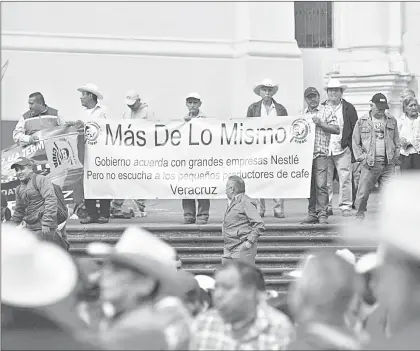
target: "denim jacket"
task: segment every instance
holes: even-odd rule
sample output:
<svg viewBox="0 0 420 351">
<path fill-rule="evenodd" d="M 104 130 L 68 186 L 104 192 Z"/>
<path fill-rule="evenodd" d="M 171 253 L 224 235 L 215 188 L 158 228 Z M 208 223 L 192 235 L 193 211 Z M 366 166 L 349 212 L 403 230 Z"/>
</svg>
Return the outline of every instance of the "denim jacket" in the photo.
<svg viewBox="0 0 420 351">
<path fill-rule="evenodd" d="M 358 120 L 355 126 L 352 139 L 353 150 L 356 161 L 361 161 L 366 160 L 367 165 L 371 167 L 374 165 L 375 159 L 376 137 L 370 112 Z M 396 119 L 388 113 L 385 116 L 386 120 L 385 129 L 385 147 L 387 160 L 389 164 L 398 164 L 398 160 L 400 155 L 400 139 Z"/>
</svg>

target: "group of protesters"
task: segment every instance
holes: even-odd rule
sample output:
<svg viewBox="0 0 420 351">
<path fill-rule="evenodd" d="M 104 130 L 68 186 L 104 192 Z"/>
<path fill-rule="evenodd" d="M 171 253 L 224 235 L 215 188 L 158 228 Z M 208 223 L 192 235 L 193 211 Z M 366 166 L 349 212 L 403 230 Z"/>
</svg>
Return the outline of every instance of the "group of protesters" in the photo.
<svg viewBox="0 0 420 351">
<path fill-rule="evenodd" d="M 307 106 L 300 114 L 312 119 L 316 125 L 308 215 L 301 223 L 326 224 L 329 216 L 333 215 L 332 204 L 334 175 L 338 177 L 339 187 L 338 205 L 344 217 L 354 216 L 359 219 L 364 219 L 369 196 L 377 184 L 382 185 L 395 173 L 395 167 L 399 166 L 402 172 L 411 169 L 420 169 L 420 124 L 418 100 L 412 90 L 405 89 L 401 94 L 403 114 L 397 118 L 389 115 L 387 98 L 381 93 L 374 94 L 370 102 L 370 111 L 359 119 L 355 107 L 342 97 L 348 87 L 336 79 L 330 79 L 324 88 L 329 98 L 321 104 L 319 91 L 314 87 L 308 87 L 304 93 L 304 100 Z M 48 106 L 42 94 L 38 92 L 29 95 L 29 109 L 20 119 L 13 133 L 13 139 L 23 146 L 40 141 L 35 133 L 40 130 L 65 124 L 82 127 L 86 121 L 98 118 L 110 118 L 109 108 L 99 102 L 104 96 L 96 85 L 89 83 L 78 88 L 81 94 L 80 100 L 83 109 L 77 121 L 65 121 L 57 109 Z M 288 114 L 286 108 L 272 97 L 278 92 L 278 85 L 266 78 L 252 89 L 261 99 L 248 107 L 247 117 L 267 117 L 284 116 Z M 81 224 L 100 223 L 108 223 L 110 216 L 123 216 L 123 199 L 101 199 L 97 208 L 95 199 L 85 199 L 86 218 L 81 219 Z M 131 89 L 125 96 L 126 111 L 120 116 L 124 119 L 134 119 L 157 120 L 155 114 L 137 91 Z M 183 199 L 184 224 L 207 224 L 209 217 L 210 199 Z M 198 93 L 189 93 L 185 101 L 188 113 L 184 118 L 187 122 L 194 118 L 205 118 L 206 114 L 201 110 L 202 100 Z M 274 199 L 274 218 L 285 218 L 284 199 Z M 265 199 L 256 199 L 259 216 L 264 217 L 266 212 Z M 134 199 L 138 211 L 145 212 L 145 200 Z"/>
<path fill-rule="evenodd" d="M 227 257 L 212 277 L 204 275 L 195 276 L 185 270 L 174 248 L 161 239 L 138 227 L 127 227 L 115 246 L 100 242 L 89 243 L 86 253 L 99 260 L 73 257 L 57 244 L 41 239 L 27 228 L 20 228 L 7 223 L 3 224 L 1 236 L 2 284 L 2 349 L 73 350 L 85 349 L 128 350 L 301 350 L 419 349 L 420 343 L 420 251 L 417 198 L 420 193 L 419 173 L 397 176 L 385 186 L 378 218 L 373 222 L 354 222 L 349 231 L 376 241 L 379 245 L 376 251 L 357 257 L 348 249 L 333 251 L 324 249 L 311 252 L 300 263 L 298 269 L 284 273 L 295 278 L 286 295 L 267 289 L 262 270 L 244 256 Z M 232 178 L 226 188 L 231 206 L 247 206 L 245 194 L 241 192 L 238 179 Z M 402 199 L 405 206 L 394 206 Z M 249 243 L 258 239 L 251 236 Z"/>
</svg>

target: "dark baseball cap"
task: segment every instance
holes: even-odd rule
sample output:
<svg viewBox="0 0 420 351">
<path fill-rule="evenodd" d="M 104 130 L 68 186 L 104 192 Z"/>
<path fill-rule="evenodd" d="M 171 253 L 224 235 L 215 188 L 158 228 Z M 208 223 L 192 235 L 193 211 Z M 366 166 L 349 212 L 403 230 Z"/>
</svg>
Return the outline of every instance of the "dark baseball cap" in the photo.
<svg viewBox="0 0 420 351">
<path fill-rule="evenodd" d="M 316 88 L 312 87 L 308 87 L 308 89 L 307 87 L 304 93 L 304 97 L 306 97 L 311 94 L 315 94 L 319 96 L 320 94 L 318 90 Z"/>
<path fill-rule="evenodd" d="M 27 158 L 23 157 L 20 157 L 15 163 L 11 165 L 11 169 L 15 169 L 18 166 L 31 166 L 33 165 L 32 161 Z"/>
<path fill-rule="evenodd" d="M 381 110 L 389 109 L 389 105 L 388 107 L 386 96 L 381 93 L 377 93 L 372 97 L 371 102 L 375 103 L 376 107 Z"/>
</svg>

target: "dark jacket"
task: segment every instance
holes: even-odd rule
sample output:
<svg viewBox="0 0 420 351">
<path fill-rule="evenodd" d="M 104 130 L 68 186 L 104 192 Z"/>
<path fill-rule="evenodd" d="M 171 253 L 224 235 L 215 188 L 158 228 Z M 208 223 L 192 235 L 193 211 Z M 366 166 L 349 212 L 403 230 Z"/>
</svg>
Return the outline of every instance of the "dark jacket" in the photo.
<svg viewBox="0 0 420 351">
<path fill-rule="evenodd" d="M 28 182 L 20 184 L 16 190 L 16 206 L 11 221 L 19 224 L 24 220 L 26 223 L 28 229 L 36 231 L 37 230 L 41 230 L 42 226 L 46 226 L 52 229 L 57 229 L 57 200 L 52 182 L 47 177 L 37 174 L 35 180 L 38 190 L 34 188 L 32 178 L 34 175 L 33 173 Z"/>
<path fill-rule="evenodd" d="M 265 229 L 264 223 L 258 211 L 255 203 L 246 195 L 243 193 L 238 195 L 232 200 L 225 213 L 222 224 L 222 234 L 224 239 L 225 247 L 230 250 L 238 246 L 242 243 L 247 240 L 253 243 L 258 241 L 259 237 Z"/>
<path fill-rule="evenodd" d="M 341 147 L 344 149 L 348 146 L 351 152 L 352 162 L 356 162 L 353 152 L 352 141 L 352 137 L 354 129 L 358 119 L 358 115 L 354 105 L 348 102 L 344 99 L 342 99 L 342 108 L 343 120 L 344 124 L 343 127 L 341 143 Z M 326 106 L 326 101 L 321 104 Z"/>
<path fill-rule="evenodd" d="M 262 100 L 259 101 L 252 104 L 248 107 L 247 116 L 248 117 L 261 117 L 261 110 Z M 273 99 L 274 100 L 272 100 L 275 106 L 277 113 L 278 116 L 287 116 L 288 114 L 286 108 L 282 105 L 278 103 Z"/>
<path fill-rule="evenodd" d="M 353 150 L 356 160 L 361 161 L 366 160 L 366 164 L 370 167 L 374 166 L 376 151 L 376 137 L 371 115 L 370 112 L 360 118 L 356 124 L 353 134 Z M 386 113 L 385 132 L 384 138 L 385 140 L 385 146 L 387 161 L 390 164 L 397 165 L 400 155 L 400 142 L 398 128 L 396 119 L 392 116 Z"/>
</svg>

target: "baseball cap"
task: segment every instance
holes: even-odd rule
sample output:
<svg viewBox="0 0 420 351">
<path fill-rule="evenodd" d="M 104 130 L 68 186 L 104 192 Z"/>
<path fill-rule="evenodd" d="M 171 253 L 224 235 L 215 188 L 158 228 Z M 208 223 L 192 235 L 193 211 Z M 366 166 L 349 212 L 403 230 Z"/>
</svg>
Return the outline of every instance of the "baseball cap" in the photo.
<svg viewBox="0 0 420 351">
<path fill-rule="evenodd" d="M 306 97 L 311 94 L 315 94 L 320 95 L 318 90 L 316 88 L 312 87 L 308 87 L 308 89 L 307 87 L 304 93 L 304 97 Z"/>
<path fill-rule="evenodd" d="M 140 100 L 140 95 L 137 91 L 133 90 L 131 90 L 126 93 L 126 97 L 125 101 L 127 105 L 133 105 L 139 98 Z"/>
<path fill-rule="evenodd" d="M 187 99 L 191 98 L 196 99 L 201 101 L 201 98 L 199 94 L 195 92 L 191 92 L 193 93 L 189 93 L 186 98 Z"/>
<path fill-rule="evenodd" d="M 381 93 L 377 93 L 372 97 L 371 102 L 373 102 L 376 106 L 377 108 L 382 110 L 387 109 L 389 109 L 389 105 L 388 107 L 386 96 Z"/>
<path fill-rule="evenodd" d="M 27 158 L 23 157 L 20 157 L 16 162 L 11 165 L 11 169 L 15 169 L 18 166 L 25 166 L 29 165 L 31 166 L 33 165 L 32 161 Z"/>
</svg>

